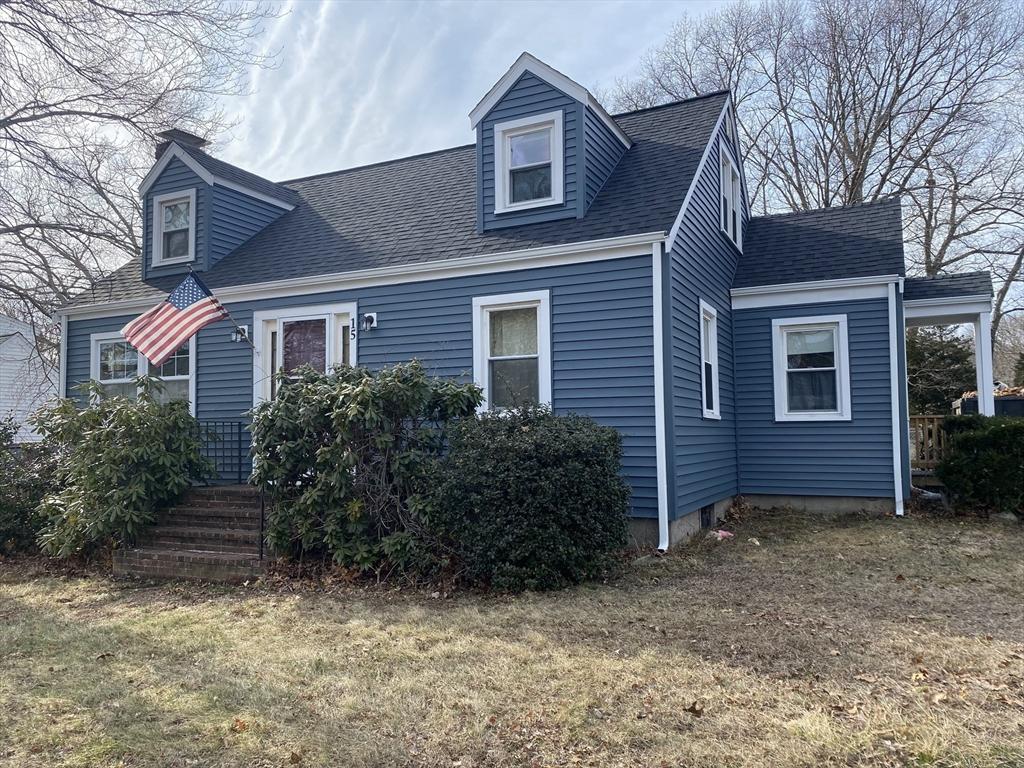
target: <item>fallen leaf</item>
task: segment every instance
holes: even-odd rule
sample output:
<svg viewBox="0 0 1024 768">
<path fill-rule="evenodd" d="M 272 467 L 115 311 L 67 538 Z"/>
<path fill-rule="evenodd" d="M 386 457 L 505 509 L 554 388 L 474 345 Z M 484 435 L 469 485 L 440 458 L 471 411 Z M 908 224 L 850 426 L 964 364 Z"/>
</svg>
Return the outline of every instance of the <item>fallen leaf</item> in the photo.
<svg viewBox="0 0 1024 768">
<path fill-rule="evenodd" d="M 856 675 L 855 678 L 856 680 L 868 683 L 873 683 L 877 682 L 877 677 L 867 674 Z"/>
<path fill-rule="evenodd" d="M 756 546 L 760 547 L 761 545 L 760 541 L 756 538 L 755 537 L 751 537 L 750 539 L 749 537 L 749 542 L 755 546 Z"/>
<path fill-rule="evenodd" d="M 300 751 L 292 751 L 290 754 L 289 760 L 291 764 L 297 764 L 301 762 L 303 758 L 301 749 Z"/>
<path fill-rule="evenodd" d="M 99 654 L 94 658 L 98 661 L 113 657 L 115 655 L 111 652 L 104 652 Z"/>
<path fill-rule="evenodd" d="M 246 721 L 236 717 L 233 720 L 230 729 L 234 732 L 239 733 L 247 731 L 249 729 L 249 725 Z"/>
<path fill-rule="evenodd" d="M 905 577 L 901 574 L 897 574 L 895 578 L 896 583 L 897 582 L 901 582 L 905 580 Z"/>
<path fill-rule="evenodd" d="M 685 709 L 685 711 L 691 713 L 695 717 L 701 717 L 704 713 L 704 708 L 698 701 L 694 701 L 690 706 Z"/>
<path fill-rule="evenodd" d="M 931 697 L 931 702 L 936 705 L 948 700 L 948 696 L 942 692 L 938 692 Z"/>
</svg>

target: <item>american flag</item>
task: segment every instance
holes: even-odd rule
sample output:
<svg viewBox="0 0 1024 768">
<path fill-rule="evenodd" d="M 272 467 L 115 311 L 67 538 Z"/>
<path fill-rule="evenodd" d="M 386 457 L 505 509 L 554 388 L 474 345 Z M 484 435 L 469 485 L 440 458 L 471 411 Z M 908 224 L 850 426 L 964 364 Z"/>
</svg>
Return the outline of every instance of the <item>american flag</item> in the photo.
<svg viewBox="0 0 1024 768">
<path fill-rule="evenodd" d="M 161 365 L 186 341 L 203 327 L 229 315 L 227 311 L 195 275 L 190 272 L 167 299 L 130 322 L 121 329 L 121 335 L 155 366 Z"/>
</svg>

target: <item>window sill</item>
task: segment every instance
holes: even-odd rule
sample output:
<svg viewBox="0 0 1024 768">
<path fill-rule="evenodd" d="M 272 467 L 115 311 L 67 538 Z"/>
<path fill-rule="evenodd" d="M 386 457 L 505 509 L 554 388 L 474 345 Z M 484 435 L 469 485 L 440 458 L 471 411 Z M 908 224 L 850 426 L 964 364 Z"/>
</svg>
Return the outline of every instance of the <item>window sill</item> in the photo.
<svg viewBox="0 0 1024 768">
<path fill-rule="evenodd" d="M 712 413 L 708 412 L 704 412 L 702 415 L 703 420 L 720 421 L 722 420 L 721 414 Z"/>
<path fill-rule="evenodd" d="M 852 417 L 848 415 L 832 413 L 818 415 L 814 414 L 784 415 L 776 415 L 774 419 L 775 423 L 826 422 L 848 422 L 852 421 Z"/>
<path fill-rule="evenodd" d="M 152 268 L 156 268 L 164 266 L 176 266 L 178 265 L 194 263 L 195 259 L 192 255 L 186 258 L 153 260 L 152 264 Z"/>
<path fill-rule="evenodd" d="M 544 207 L 549 207 L 562 205 L 563 201 L 553 198 L 547 198 L 542 200 L 532 201 L 502 208 L 495 207 L 493 211 L 494 215 L 500 215 L 514 213 L 526 210 L 531 210 Z"/>
</svg>

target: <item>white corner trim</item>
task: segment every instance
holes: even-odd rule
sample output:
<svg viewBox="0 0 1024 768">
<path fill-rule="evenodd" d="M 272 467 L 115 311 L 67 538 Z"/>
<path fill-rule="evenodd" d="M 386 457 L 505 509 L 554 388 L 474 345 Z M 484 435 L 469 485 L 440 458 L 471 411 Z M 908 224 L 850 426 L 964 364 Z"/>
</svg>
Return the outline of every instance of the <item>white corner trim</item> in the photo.
<svg viewBox="0 0 1024 768">
<path fill-rule="evenodd" d="M 700 353 L 700 362 L 701 390 L 700 395 L 702 416 L 707 419 L 721 420 L 720 399 L 720 382 L 718 336 L 718 314 L 714 307 L 700 298 L 698 312 L 698 329 Z M 711 336 L 710 340 L 712 361 L 714 374 L 712 382 L 712 396 L 714 403 L 714 408 L 709 410 L 706 406 L 705 358 L 706 354 L 703 326 L 705 316 L 711 318 Z"/>
<path fill-rule="evenodd" d="M 978 395 L 979 414 L 990 416 L 995 415 L 994 398 L 994 379 L 991 334 L 991 313 L 987 311 L 979 313 L 973 324 L 974 330 L 976 373 L 976 384 Z"/>
<path fill-rule="evenodd" d="M 772 318 L 773 384 L 774 414 L 775 422 L 842 421 L 852 421 L 852 397 L 850 375 L 847 314 L 827 315 L 781 318 Z M 807 330 L 833 326 L 836 331 L 836 373 L 838 410 L 825 412 L 788 412 L 786 364 L 785 332 L 791 330 Z"/>
<path fill-rule="evenodd" d="M 139 197 L 143 198 L 169 163 L 176 158 L 183 163 L 205 183 L 210 186 L 216 185 L 236 190 L 256 199 L 266 202 L 286 210 L 292 210 L 295 206 L 277 198 L 256 191 L 213 174 L 205 168 L 173 141 L 153 167 L 144 178 L 139 187 Z"/>
<path fill-rule="evenodd" d="M 902 435 L 904 427 L 900 409 L 900 372 L 898 348 L 899 348 L 897 315 L 896 284 L 891 282 L 888 289 L 889 339 L 890 388 L 891 406 L 895 515 L 901 518 L 904 514 L 902 458 Z"/>
<path fill-rule="evenodd" d="M 586 88 L 538 59 L 527 52 L 523 52 L 506 72 L 471 111 L 469 116 L 471 129 L 475 129 L 478 124 L 493 108 L 522 75 L 528 71 L 575 100 L 593 109 L 622 144 L 628 149 L 631 145 L 631 141 L 614 120 L 589 92 Z"/>
<path fill-rule="evenodd" d="M 658 549 L 666 552 L 670 546 L 669 525 L 668 470 L 667 456 L 666 417 L 666 396 L 664 376 L 665 371 L 663 326 L 664 322 L 664 281 L 662 261 L 663 247 L 661 242 L 652 243 L 653 321 L 655 414 L 656 464 L 659 542 Z"/>
<path fill-rule="evenodd" d="M 494 191 L 495 197 L 494 214 L 498 215 L 536 208 L 563 204 L 565 191 L 564 174 L 564 126 L 562 109 L 545 113 L 495 124 L 493 128 L 494 176 Z M 551 197 L 515 203 L 510 202 L 509 176 L 510 172 L 507 140 L 519 134 L 546 128 L 550 131 Z"/>
<path fill-rule="evenodd" d="M 221 302 L 253 301 L 375 286 L 393 285 L 483 274 L 498 274 L 503 272 L 648 255 L 652 244 L 664 239 L 665 233 L 661 231 L 603 239 L 434 261 L 383 267 L 257 283 L 217 287 L 212 290 Z M 151 297 L 91 304 L 60 309 L 55 315 L 66 315 L 74 319 L 99 318 L 147 309 L 164 297 Z"/>
<path fill-rule="evenodd" d="M 816 281 L 737 288 L 730 289 L 733 310 L 780 306 L 887 298 L 888 293 L 888 285 L 896 283 L 900 278 L 894 275 Z"/>
<path fill-rule="evenodd" d="M 719 115 L 703 153 L 685 194 L 682 204 L 666 239 L 667 248 L 671 249 L 681 227 L 682 222 L 694 193 L 697 183 L 705 168 L 716 144 L 715 139 L 720 131 L 724 119 L 729 110 L 731 100 L 727 99 Z M 716 205 L 716 216 L 720 219 L 720 214 Z"/>
<path fill-rule="evenodd" d="M 59 398 L 63 398 L 67 397 L 67 359 L 68 337 L 68 316 L 63 314 L 59 316 L 60 327 L 59 358 L 58 362 L 59 368 L 58 374 Z"/>
<path fill-rule="evenodd" d="M 196 261 L 196 234 L 198 217 L 196 206 L 196 188 L 190 188 L 153 196 L 152 203 L 153 207 L 150 230 L 152 267 L 190 263 Z M 189 253 L 187 257 L 172 258 L 164 258 L 162 253 L 163 237 L 162 205 L 183 200 L 189 202 Z"/>
<path fill-rule="evenodd" d="M 483 399 L 477 411 L 489 410 L 488 375 L 489 312 L 509 309 L 537 307 L 537 344 L 539 403 L 552 407 L 551 311 L 550 290 L 543 290 L 472 297 L 473 381 L 483 390 Z"/>
</svg>

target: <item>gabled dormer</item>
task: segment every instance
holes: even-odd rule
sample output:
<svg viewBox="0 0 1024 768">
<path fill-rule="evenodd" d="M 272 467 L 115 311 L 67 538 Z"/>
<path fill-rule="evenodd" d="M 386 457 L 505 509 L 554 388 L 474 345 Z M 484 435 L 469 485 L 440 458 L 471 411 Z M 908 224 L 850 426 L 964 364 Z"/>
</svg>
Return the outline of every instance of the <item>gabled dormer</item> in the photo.
<svg viewBox="0 0 1024 768">
<path fill-rule="evenodd" d="M 630 144 L 629 138 L 591 94 L 584 87 L 525 52 L 470 113 L 471 126 L 476 130 L 478 231 L 567 218 L 582 218 Z"/>
<path fill-rule="evenodd" d="M 190 269 L 203 272 L 277 218 L 293 208 L 298 196 L 291 190 L 217 159 L 203 151 L 209 142 L 177 128 L 158 134 L 162 140 L 157 146 L 155 164 L 143 181 L 139 191 L 143 201 L 143 280 L 186 273 Z"/>
</svg>

